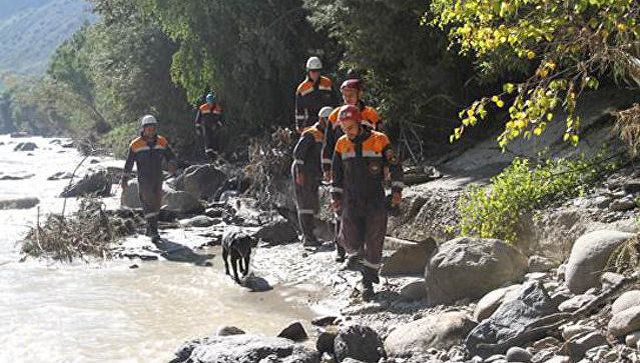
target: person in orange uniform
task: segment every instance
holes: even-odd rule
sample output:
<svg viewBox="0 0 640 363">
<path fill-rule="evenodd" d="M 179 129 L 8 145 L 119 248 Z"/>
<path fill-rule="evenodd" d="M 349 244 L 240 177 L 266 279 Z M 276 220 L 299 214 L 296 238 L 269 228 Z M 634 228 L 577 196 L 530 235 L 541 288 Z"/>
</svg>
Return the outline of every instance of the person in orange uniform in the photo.
<svg viewBox="0 0 640 363">
<path fill-rule="evenodd" d="M 204 138 L 205 153 L 212 161 L 216 160 L 218 147 L 216 137 L 216 130 L 220 127 L 224 125 L 225 119 L 223 109 L 217 101 L 217 96 L 213 92 L 206 95 L 206 103 L 200 106 L 197 112 L 195 120 L 196 133 Z"/>
<path fill-rule="evenodd" d="M 337 100 L 332 85 L 331 79 L 321 74 L 323 66 L 319 58 L 314 56 L 307 59 L 306 68 L 307 72 L 305 80 L 297 87 L 295 101 L 295 127 L 298 133 L 302 133 L 305 128 L 314 125 L 318 119 L 317 115 L 321 108 L 325 106 L 333 106 L 337 105 Z"/>
<path fill-rule="evenodd" d="M 303 237 L 303 246 L 308 247 L 317 247 L 321 245 L 314 234 L 315 221 L 315 217 L 319 211 L 319 199 L 318 190 L 322 177 L 322 173 L 320 165 L 320 154 L 324 137 L 323 133 L 326 126 L 328 116 L 333 109 L 330 107 L 323 107 L 318 114 L 318 121 L 314 126 L 308 127 L 303 131 L 293 151 L 294 160 L 292 166 L 292 176 L 294 183 L 294 191 L 299 222 Z"/>
<path fill-rule="evenodd" d="M 160 239 L 158 228 L 158 218 L 161 206 L 163 178 L 162 167 L 163 161 L 167 161 L 170 174 L 174 176 L 176 168 L 175 157 L 165 137 L 157 134 L 157 121 L 153 115 L 145 115 L 141 120 L 141 135 L 132 141 L 129 147 L 126 161 L 121 181 L 123 192 L 128 186 L 128 180 L 135 161 L 138 177 L 139 195 L 147 225 L 146 234 L 156 244 Z"/>
<path fill-rule="evenodd" d="M 373 108 L 365 105 L 362 99 L 363 88 L 361 79 L 349 79 L 343 82 L 340 88 L 345 105 L 353 105 L 357 106 L 362 116 L 362 125 L 371 129 L 379 131 L 382 127 L 378 117 L 377 111 Z M 336 141 L 344 134 L 339 125 L 338 119 L 339 107 L 332 111 L 324 133 L 325 135 L 322 152 L 322 167 L 325 181 L 329 183 L 332 179 L 331 172 L 331 165 Z M 336 237 L 335 244 L 337 253 L 335 260 L 343 263 L 345 256 L 344 250 L 338 242 L 337 238 L 340 230 L 340 216 L 336 215 L 335 232 Z"/>
<path fill-rule="evenodd" d="M 336 143 L 332 163 L 333 180 L 332 185 L 332 202 L 334 210 L 341 212 L 341 226 L 339 236 L 339 242 L 345 250 L 348 256 L 343 268 L 361 272 L 363 277 L 363 286 L 362 297 L 366 302 L 374 297 L 373 284 L 379 282 L 378 274 L 387 227 L 387 210 L 384 183 L 385 178 L 383 167 L 389 167 L 392 183 L 392 205 L 401 204 L 403 184 L 403 174 L 401 164 L 387 136 L 380 132 L 374 131 L 362 124 L 362 115 L 357 106 L 347 105 L 340 108 L 338 119 L 344 134 Z"/>
</svg>

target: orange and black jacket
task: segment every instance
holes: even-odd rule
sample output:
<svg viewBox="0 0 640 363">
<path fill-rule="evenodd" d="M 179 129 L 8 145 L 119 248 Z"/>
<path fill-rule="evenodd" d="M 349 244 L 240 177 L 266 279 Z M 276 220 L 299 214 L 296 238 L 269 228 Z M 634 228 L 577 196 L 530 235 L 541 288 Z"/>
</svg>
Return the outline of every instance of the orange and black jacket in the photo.
<svg viewBox="0 0 640 363">
<path fill-rule="evenodd" d="M 333 106 L 337 105 L 337 99 L 332 86 L 332 82 L 328 77 L 322 76 L 315 82 L 307 77 L 297 88 L 295 102 L 295 124 L 296 128 L 304 128 L 314 125 L 318 118 L 318 113 L 321 108 L 327 106 Z"/>
<path fill-rule="evenodd" d="M 294 172 L 301 172 L 306 176 L 319 181 L 322 178 L 320 162 L 320 156 L 324 135 L 320 127 L 317 122 L 315 125 L 307 128 L 303 131 L 294 149 L 293 154 L 294 158 L 293 165 Z"/>
<path fill-rule="evenodd" d="M 331 114 L 324 133 L 325 134 L 324 145 L 322 151 L 322 169 L 326 172 L 331 170 L 332 159 L 336 143 L 336 141 L 344 134 L 337 119 L 340 108 L 338 106 Z M 358 105 L 363 118 L 361 124 L 374 131 L 382 131 L 382 124 L 379 120 L 377 112 L 374 108 L 366 106 L 361 100 Z"/>
<path fill-rule="evenodd" d="M 209 127 L 220 126 L 224 123 L 225 119 L 223 110 L 221 106 L 217 103 L 210 105 L 207 102 L 199 107 L 196 115 L 195 122 L 196 126 L 199 127 L 203 125 Z"/>
<path fill-rule="evenodd" d="M 362 132 L 353 141 L 344 135 L 337 141 L 332 162 L 333 179 L 331 192 L 334 199 L 341 200 L 344 207 L 355 208 L 363 213 L 378 208 L 384 208 L 385 200 L 384 181 L 385 177 L 383 169 L 388 166 L 390 172 L 393 192 L 402 191 L 404 186 L 402 166 L 387 136 L 382 133 L 362 128 Z"/>
<path fill-rule="evenodd" d="M 130 145 L 122 177 L 123 182 L 127 181 L 131 173 L 134 161 L 136 164 L 139 182 L 162 182 L 163 179 L 162 168 L 163 159 L 170 163 L 175 163 L 175 156 L 168 144 L 167 140 L 163 136 L 157 135 L 153 141 L 148 142 L 141 136 L 133 140 Z"/>
</svg>

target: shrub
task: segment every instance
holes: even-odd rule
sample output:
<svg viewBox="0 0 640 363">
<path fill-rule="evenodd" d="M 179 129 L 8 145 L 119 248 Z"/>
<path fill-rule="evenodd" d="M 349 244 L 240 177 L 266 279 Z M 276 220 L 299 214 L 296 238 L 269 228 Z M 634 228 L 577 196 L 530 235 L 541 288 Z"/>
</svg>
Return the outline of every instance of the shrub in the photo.
<svg viewBox="0 0 640 363">
<path fill-rule="evenodd" d="M 589 161 L 583 157 L 577 160 L 562 159 L 552 160 L 533 165 L 526 159 L 516 158 L 509 167 L 491 179 L 490 184 L 485 186 L 471 185 L 465 190 L 458 203 L 458 209 L 461 221 L 459 226 L 461 235 L 488 238 L 498 238 L 514 243 L 517 239 L 517 226 L 521 215 L 582 194 L 589 188 L 589 184 L 597 179 L 604 173 L 613 170 L 615 163 L 607 161 L 602 154 Z"/>
</svg>

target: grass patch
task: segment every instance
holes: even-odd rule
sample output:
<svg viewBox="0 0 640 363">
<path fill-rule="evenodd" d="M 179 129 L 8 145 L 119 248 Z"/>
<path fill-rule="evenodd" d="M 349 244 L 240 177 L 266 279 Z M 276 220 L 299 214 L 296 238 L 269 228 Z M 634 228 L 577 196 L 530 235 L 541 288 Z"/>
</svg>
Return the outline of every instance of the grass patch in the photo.
<svg viewBox="0 0 640 363">
<path fill-rule="evenodd" d="M 518 240 L 517 230 L 520 217 L 525 213 L 573 198 L 584 194 L 593 182 L 616 168 L 616 163 L 605 159 L 603 153 L 588 161 L 583 157 L 577 160 L 563 159 L 551 160 L 533 165 L 528 159 L 515 158 L 510 166 L 492 178 L 490 184 L 485 186 L 471 185 L 465 191 L 457 204 L 461 220 L 459 229 L 462 236 L 502 239 L 512 243 Z"/>
</svg>

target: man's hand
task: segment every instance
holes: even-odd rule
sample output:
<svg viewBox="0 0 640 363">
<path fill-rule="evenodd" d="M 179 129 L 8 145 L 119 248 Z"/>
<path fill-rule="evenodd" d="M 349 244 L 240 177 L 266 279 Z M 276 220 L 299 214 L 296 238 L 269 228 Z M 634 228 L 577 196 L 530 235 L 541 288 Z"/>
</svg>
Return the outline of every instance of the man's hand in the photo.
<svg viewBox="0 0 640 363">
<path fill-rule="evenodd" d="M 169 165 L 168 167 L 170 176 L 172 176 L 172 177 L 176 175 L 176 165 L 173 163 L 169 163 Z"/>
<path fill-rule="evenodd" d="M 339 199 L 332 199 L 332 205 L 334 212 L 339 213 L 341 209 L 341 200 Z"/>
<path fill-rule="evenodd" d="M 402 201 L 402 193 L 399 191 L 397 191 L 392 193 L 392 204 L 395 206 L 399 205 Z"/>
<path fill-rule="evenodd" d="M 329 169 L 329 171 L 326 171 L 323 173 L 324 181 L 328 183 L 331 183 L 332 179 L 332 173 Z"/>
<path fill-rule="evenodd" d="M 197 136 L 201 136 L 202 134 L 202 130 L 200 125 L 196 125 L 195 128 L 195 132 Z"/>
<path fill-rule="evenodd" d="M 297 185 L 304 185 L 305 180 L 304 175 L 300 172 L 296 172 L 296 176 L 295 181 Z"/>
</svg>

